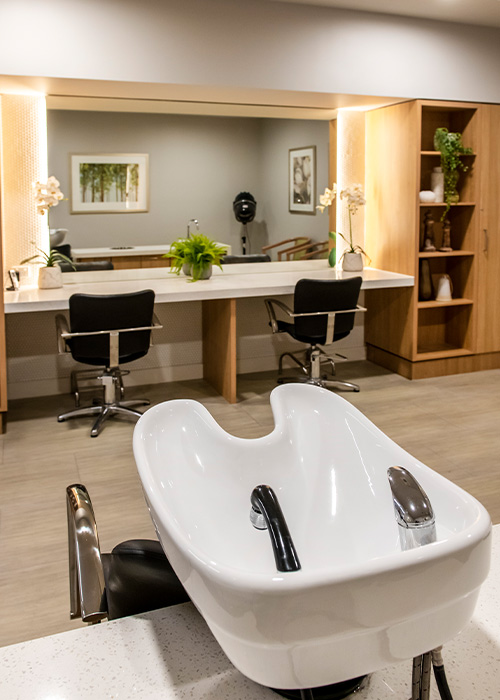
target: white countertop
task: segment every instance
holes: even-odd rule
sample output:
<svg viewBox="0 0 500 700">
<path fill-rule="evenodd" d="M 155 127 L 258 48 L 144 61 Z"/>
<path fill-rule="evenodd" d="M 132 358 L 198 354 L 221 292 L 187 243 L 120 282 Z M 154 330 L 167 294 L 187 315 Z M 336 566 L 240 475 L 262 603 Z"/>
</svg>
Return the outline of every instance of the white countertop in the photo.
<svg viewBox="0 0 500 700">
<path fill-rule="evenodd" d="M 112 247 L 76 248 L 72 248 L 72 256 L 75 260 L 80 259 L 99 257 L 113 257 L 132 256 L 159 255 L 167 253 L 170 249 L 170 245 L 165 244 L 163 245 L 120 246 Z"/>
<path fill-rule="evenodd" d="M 195 608 L 189 603 L 93 626 L 6 647 L 0 649 L 0 697 L 10 700 L 99 700 L 105 698 L 118 698 L 122 700 L 204 700 L 276 700 L 279 696 L 247 679 L 234 668 L 222 651 Z M 500 667 L 500 524 L 493 527 L 493 554 L 490 574 L 482 588 L 473 618 L 462 633 L 445 645 L 443 652 L 446 673 L 454 700 L 492 700 L 500 698 L 498 671 Z M 411 660 L 371 674 L 365 688 L 352 697 L 358 700 L 405 700 L 411 695 Z M 438 700 L 439 696 L 433 679 L 431 699 Z"/>
<path fill-rule="evenodd" d="M 81 248 L 72 248 L 72 257 L 76 260 L 82 260 L 88 258 L 100 258 L 135 256 L 162 255 L 170 251 L 170 244 L 157 244 L 155 245 L 144 245 L 105 247 Z M 231 250 L 231 246 L 221 243 L 228 248 L 229 253 Z"/>
<path fill-rule="evenodd" d="M 155 292 L 156 303 L 179 302 L 199 300 L 270 296 L 293 293 L 297 281 L 302 278 L 327 279 L 343 278 L 361 275 L 363 279 L 362 290 L 394 287 L 414 286 L 414 277 L 366 267 L 361 273 L 348 273 L 328 267 L 327 260 L 266 263 L 249 263 L 224 266 L 223 272 L 216 267 L 210 279 L 192 283 L 187 277 L 169 272 L 169 268 L 158 268 L 91 272 L 63 273 L 64 287 L 56 289 L 41 290 L 36 287 L 28 287 L 16 292 L 4 292 L 5 313 L 14 313 L 68 309 L 68 298 L 75 293 L 107 294 L 126 293 L 148 288 Z"/>
</svg>

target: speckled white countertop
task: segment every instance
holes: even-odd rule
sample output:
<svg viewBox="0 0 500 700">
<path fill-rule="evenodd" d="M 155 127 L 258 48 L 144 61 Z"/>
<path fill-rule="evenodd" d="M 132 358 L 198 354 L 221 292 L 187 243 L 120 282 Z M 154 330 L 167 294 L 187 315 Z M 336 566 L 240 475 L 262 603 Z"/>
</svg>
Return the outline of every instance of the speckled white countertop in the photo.
<svg viewBox="0 0 500 700">
<path fill-rule="evenodd" d="M 170 249 L 170 245 L 166 244 L 161 245 L 156 245 L 125 246 L 107 247 L 79 248 L 72 248 L 72 257 L 76 260 L 82 260 L 87 258 L 102 257 L 144 256 L 145 255 L 159 255 L 167 253 Z"/>
<path fill-rule="evenodd" d="M 316 279 L 338 279 L 360 275 L 363 279 L 362 290 L 414 286 L 414 277 L 373 268 L 354 273 L 330 268 L 325 260 L 280 262 L 226 265 L 222 271 L 215 267 L 211 279 L 193 283 L 186 276 L 173 274 L 166 268 L 80 272 L 68 272 L 63 275 L 64 287 L 54 289 L 22 288 L 18 291 L 4 291 L 4 303 L 5 313 L 14 313 L 63 310 L 68 308 L 70 295 L 79 292 L 94 294 L 116 294 L 132 292 L 147 288 L 154 290 L 156 303 L 182 302 L 194 300 L 223 299 L 280 295 L 293 293 L 297 281 L 305 276 Z"/>
<path fill-rule="evenodd" d="M 109 698 L 124 700 L 270 700 L 280 698 L 275 693 L 246 679 L 229 662 L 192 604 L 185 604 L 6 647 L 0 649 L 0 698 L 7 700 L 99 700 Z M 473 619 L 460 635 L 446 645 L 443 651 L 447 676 L 454 700 L 498 700 L 500 696 L 500 524 L 493 531 L 493 554 L 490 574 L 482 589 Z M 352 697 L 358 700 L 406 700 L 410 697 L 411 660 L 371 674 L 364 688 Z M 431 699 L 438 700 L 438 693 L 433 681 Z"/>
</svg>

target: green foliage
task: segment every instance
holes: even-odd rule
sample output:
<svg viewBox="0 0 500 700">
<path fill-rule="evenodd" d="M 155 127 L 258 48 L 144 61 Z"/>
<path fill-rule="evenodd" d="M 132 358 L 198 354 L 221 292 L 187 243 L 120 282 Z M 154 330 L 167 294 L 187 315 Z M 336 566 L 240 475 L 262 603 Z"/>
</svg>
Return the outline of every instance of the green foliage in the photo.
<svg viewBox="0 0 500 700">
<path fill-rule="evenodd" d="M 472 154 L 472 149 L 464 147 L 462 141 L 462 135 L 458 132 L 449 132 L 446 127 L 438 127 L 434 135 L 434 146 L 441 154 L 441 165 L 444 176 L 444 199 L 446 207 L 441 219 L 443 221 L 450 208 L 451 203 L 456 199 L 456 187 L 460 169 L 464 172 L 468 170 L 468 166 L 461 161 L 461 156 Z"/>
<path fill-rule="evenodd" d="M 196 234 L 188 238 L 180 238 L 173 242 L 169 252 L 162 257 L 172 259 L 172 271 L 179 274 L 185 264 L 190 265 L 193 282 L 199 280 L 206 269 L 212 265 L 216 265 L 221 268 L 220 260 L 227 252 L 227 248 L 210 239 L 203 234 Z"/>
<path fill-rule="evenodd" d="M 37 259 L 41 258 L 44 262 L 44 266 L 49 267 L 55 267 L 60 261 L 69 263 L 74 270 L 76 270 L 71 259 L 56 250 L 52 250 L 48 253 L 38 248 L 39 253 L 38 253 L 28 258 L 23 260 L 20 264 L 22 265 Z"/>
</svg>

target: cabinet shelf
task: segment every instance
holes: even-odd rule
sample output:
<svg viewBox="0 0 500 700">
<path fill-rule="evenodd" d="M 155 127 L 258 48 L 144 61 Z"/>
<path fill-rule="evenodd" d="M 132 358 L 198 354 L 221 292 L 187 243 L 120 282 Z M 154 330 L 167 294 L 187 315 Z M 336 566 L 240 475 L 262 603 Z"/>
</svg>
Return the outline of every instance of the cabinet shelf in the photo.
<svg viewBox="0 0 500 700">
<path fill-rule="evenodd" d="M 417 256 L 421 259 L 433 258 L 435 259 L 451 257 L 471 257 L 475 255 L 474 251 L 458 250 L 451 250 L 453 251 L 445 252 L 438 251 L 430 252 L 420 251 Z"/>
<path fill-rule="evenodd" d="M 447 301 L 437 301 L 433 300 L 429 301 L 418 301 L 418 309 L 440 309 L 446 307 L 460 306 L 473 305 L 474 301 L 466 298 L 457 298 Z"/>
<path fill-rule="evenodd" d="M 422 150 L 421 153 L 422 156 L 440 156 L 441 152 L 440 151 L 430 150 Z M 474 157 L 477 155 L 474 153 L 470 154 L 465 154 L 460 157 Z"/>
<path fill-rule="evenodd" d="M 419 207 L 445 207 L 447 203 L 441 202 L 419 202 Z M 475 202 L 460 202 L 456 203 L 449 204 L 451 208 L 458 207 L 471 207 L 475 206 Z"/>
<path fill-rule="evenodd" d="M 455 347 L 448 344 L 443 344 L 438 346 L 425 346 L 419 347 L 415 360 L 420 361 L 440 359 L 464 356 L 473 354 L 473 352 L 467 349 L 459 347 Z"/>
</svg>

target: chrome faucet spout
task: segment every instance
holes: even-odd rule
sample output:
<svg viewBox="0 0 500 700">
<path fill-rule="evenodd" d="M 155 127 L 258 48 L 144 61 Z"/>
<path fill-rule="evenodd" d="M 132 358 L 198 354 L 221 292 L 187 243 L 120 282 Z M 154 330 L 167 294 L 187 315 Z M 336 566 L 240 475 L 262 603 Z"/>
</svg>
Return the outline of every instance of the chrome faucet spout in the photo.
<svg viewBox="0 0 500 700">
<path fill-rule="evenodd" d="M 396 466 L 388 469 L 387 473 L 392 493 L 394 509 L 399 531 L 402 549 L 406 550 L 436 541 L 436 532 L 434 512 L 428 496 L 410 472 L 402 467 Z"/>
<path fill-rule="evenodd" d="M 190 228 L 191 230 L 191 224 L 193 224 L 196 226 L 196 230 L 199 231 L 199 223 L 197 219 L 190 219 L 187 225 L 187 238 L 190 238 L 190 232 L 191 234 Z"/>
<path fill-rule="evenodd" d="M 266 485 L 258 485 L 251 494 L 251 522 L 258 529 L 268 529 L 275 559 L 277 570 L 285 572 L 299 571 L 301 567 L 295 547 L 284 516 L 277 498 L 272 488 Z"/>
</svg>

